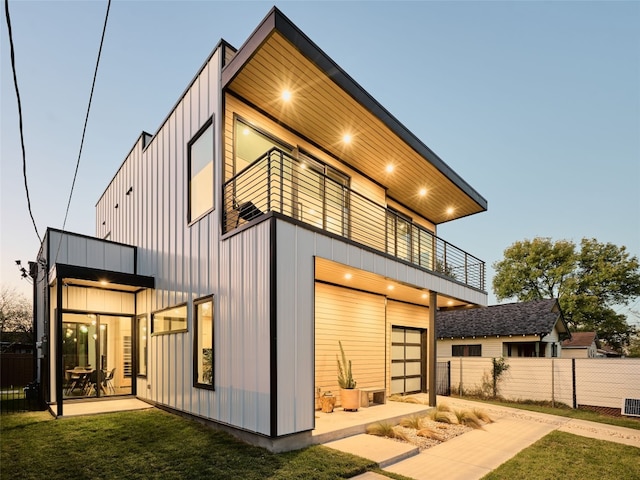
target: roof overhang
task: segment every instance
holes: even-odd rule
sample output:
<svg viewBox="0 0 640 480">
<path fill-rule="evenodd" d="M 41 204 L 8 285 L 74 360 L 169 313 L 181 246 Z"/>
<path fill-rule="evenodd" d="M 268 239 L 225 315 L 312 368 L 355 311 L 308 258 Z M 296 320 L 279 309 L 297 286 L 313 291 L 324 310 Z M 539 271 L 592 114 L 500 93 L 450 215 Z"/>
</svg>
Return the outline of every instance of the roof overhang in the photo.
<svg viewBox="0 0 640 480">
<path fill-rule="evenodd" d="M 487 210 L 487 201 L 383 107 L 278 10 L 275 6 L 222 71 L 222 88 L 243 99 L 273 119 L 385 187 L 388 196 L 398 201 L 437 224 Z M 289 102 L 282 102 L 281 95 L 286 88 L 293 95 Z M 347 133 L 353 138 L 348 145 L 342 141 Z M 387 174 L 386 167 L 390 164 L 394 165 L 394 171 Z M 426 189 L 426 195 L 419 195 L 420 189 Z"/>
<path fill-rule="evenodd" d="M 56 264 L 49 273 L 49 284 L 56 282 L 66 285 L 79 286 L 131 292 L 135 292 L 148 288 L 155 289 L 155 281 L 154 277 L 146 276 L 135 274 L 104 270 L 86 267 L 62 264 Z"/>
</svg>

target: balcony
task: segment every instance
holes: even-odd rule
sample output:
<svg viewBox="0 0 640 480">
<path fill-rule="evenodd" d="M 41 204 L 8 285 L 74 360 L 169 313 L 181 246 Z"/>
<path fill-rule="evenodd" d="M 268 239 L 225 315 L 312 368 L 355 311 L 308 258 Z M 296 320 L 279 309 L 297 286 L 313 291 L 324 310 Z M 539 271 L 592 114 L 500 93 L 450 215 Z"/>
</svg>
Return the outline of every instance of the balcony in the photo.
<svg viewBox="0 0 640 480">
<path fill-rule="evenodd" d="M 485 262 L 439 238 L 428 230 L 391 209 L 378 204 L 351 190 L 342 178 L 319 171 L 306 162 L 297 159 L 280 150 L 273 148 L 223 184 L 224 217 L 222 230 L 227 233 L 269 212 L 276 212 L 290 218 L 358 244 L 394 257 L 410 264 L 442 275 L 481 291 L 485 291 Z"/>
</svg>

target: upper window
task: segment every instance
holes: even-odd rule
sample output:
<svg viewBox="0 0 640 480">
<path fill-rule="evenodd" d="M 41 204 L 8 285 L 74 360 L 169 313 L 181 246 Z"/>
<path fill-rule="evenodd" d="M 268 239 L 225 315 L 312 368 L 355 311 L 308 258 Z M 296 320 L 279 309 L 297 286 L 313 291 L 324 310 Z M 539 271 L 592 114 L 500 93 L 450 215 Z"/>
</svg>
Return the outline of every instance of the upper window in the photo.
<svg viewBox="0 0 640 480">
<path fill-rule="evenodd" d="M 183 306 L 174 307 L 154 313 L 152 316 L 153 334 L 163 333 L 182 332 L 187 331 L 187 305 L 181 305 Z"/>
<path fill-rule="evenodd" d="M 452 345 L 452 356 L 457 357 L 468 356 L 472 356 L 481 357 L 481 344 L 476 344 L 472 345 Z"/>
<path fill-rule="evenodd" d="M 278 140 L 258 130 L 236 117 L 235 124 L 235 146 L 234 155 L 235 161 L 234 170 L 234 174 L 238 173 L 256 160 L 262 157 L 269 151 L 274 148 L 290 153 L 291 149 Z"/>
<path fill-rule="evenodd" d="M 214 360 L 213 339 L 214 331 L 213 320 L 214 316 L 213 311 L 213 297 L 208 297 L 194 301 L 194 384 L 198 387 L 213 388 L 214 372 Z"/>
<path fill-rule="evenodd" d="M 213 121 L 209 120 L 205 125 L 188 144 L 189 193 L 189 204 L 188 221 L 192 222 L 210 211 L 214 208 L 214 138 Z"/>
</svg>

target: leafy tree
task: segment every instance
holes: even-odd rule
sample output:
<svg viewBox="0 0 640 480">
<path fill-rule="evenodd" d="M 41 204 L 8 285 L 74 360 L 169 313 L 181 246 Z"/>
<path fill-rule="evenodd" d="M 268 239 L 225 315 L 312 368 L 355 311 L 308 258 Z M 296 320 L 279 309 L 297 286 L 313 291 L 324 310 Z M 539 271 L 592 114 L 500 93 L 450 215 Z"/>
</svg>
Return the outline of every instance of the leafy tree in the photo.
<svg viewBox="0 0 640 480">
<path fill-rule="evenodd" d="M 504 259 L 493 264 L 496 274 L 493 280 L 493 289 L 498 300 L 513 298 L 524 301 L 547 298 L 558 298 L 565 319 L 573 330 L 596 331 L 599 337 L 613 347 L 618 349 L 627 344 L 634 329 L 628 325 L 625 316 L 615 312 L 612 307 L 618 305 L 626 305 L 640 295 L 640 265 L 637 257 L 630 255 L 624 246 L 619 247 L 610 243 L 601 243 L 594 239 L 582 239 L 579 250 L 572 241 L 562 240 L 552 242 L 550 238 L 535 238 L 531 240 L 518 241 L 504 251 Z"/>
<path fill-rule="evenodd" d="M 32 308 L 31 303 L 24 295 L 19 293 L 13 287 L 2 286 L 0 289 L 0 333 L 7 332 L 23 332 L 32 333 L 33 328 L 32 319 Z"/>
</svg>

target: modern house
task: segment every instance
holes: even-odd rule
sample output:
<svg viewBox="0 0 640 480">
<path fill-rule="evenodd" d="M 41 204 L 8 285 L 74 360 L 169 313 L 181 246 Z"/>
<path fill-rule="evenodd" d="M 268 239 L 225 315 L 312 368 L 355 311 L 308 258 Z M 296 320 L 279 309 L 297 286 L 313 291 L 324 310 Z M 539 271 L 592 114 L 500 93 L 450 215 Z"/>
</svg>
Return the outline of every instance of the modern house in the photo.
<svg viewBox="0 0 640 480">
<path fill-rule="evenodd" d="M 526 302 L 496 305 L 483 308 L 473 308 L 439 312 L 436 318 L 438 342 L 437 351 L 438 357 L 561 357 L 561 342 L 571 335 L 564 320 L 557 299 L 546 299 Z"/>
<path fill-rule="evenodd" d="M 253 442 L 277 451 L 302 444 L 314 428 L 318 397 L 329 389 L 339 396 L 335 358 L 342 341 L 359 387 L 382 388 L 386 395 L 426 391 L 435 404 L 436 337 L 435 320 L 437 309 L 486 305 L 485 262 L 437 236 L 437 225 L 486 210 L 488 202 L 374 99 L 275 7 L 238 50 L 221 40 L 154 134 L 142 133 L 96 204 L 96 238 L 49 229 L 38 256 L 37 333 L 43 340 L 41 373 L 47 401 L 58 416 L 70 402 L 119 395 L 132 395 L 156 405 L 215 423 Z"/>
<path fill-rule="evenodd" d="M 595 358 L 602 355 L 598 355 L 598 350 L 600 347 L 596 332 L 573 332 L 570 339 L 567 339 L 562 342 L 562 358 Z"/>
</svg>

